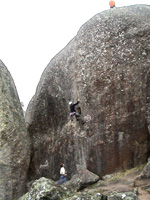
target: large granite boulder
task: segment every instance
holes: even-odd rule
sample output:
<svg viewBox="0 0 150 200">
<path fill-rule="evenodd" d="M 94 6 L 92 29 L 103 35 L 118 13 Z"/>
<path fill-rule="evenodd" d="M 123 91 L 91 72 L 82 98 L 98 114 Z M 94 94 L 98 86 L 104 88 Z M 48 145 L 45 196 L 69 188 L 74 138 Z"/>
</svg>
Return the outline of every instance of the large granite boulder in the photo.
<svg viewBox="0 0 150 200">
<path fill-rule="evenodd" d="M 59 166 L 60 162 L 65 162 L 68 176 L 72 176 L 76 170 L 76 164 L 82 165 L 89 170 L 100 176 L 119 170 L 133 167 L 147 160 L 149 153 L 150 105 L 150 6 L 142 5 L 110 9 L 96 15 L 81 27 L 76 36 L 67 46 L 52 59 L 44 71 L 37 88 L 36 92 L 29 105 L 26 114 L 26 120 L 28 124 L 28 130 L 32 139 L 32 156 L 30 165 L 29 176 L 31 180 L 43 176 L 54 179 L 55 180 L 59 178 Z M 78 97 L 80 100 L 80 105 L 82 112 L 82 116 L 87 122 L 83 125 L 76 121 L 71 122 L 69 116 L 69 107 L 68 103 L 71 99 L 74 103 Z M 41 168 L 46 162 L 47 168 Z"/>
<path fill-rule="evenodd" d="M 25 121 L 23 113 L 14 82 L 9 72 L 2 62 L 0 60 L 0 86 L 1 84 L 0 91 L 0 200 L 15 200 L 25 192 L 27 179 L 27 173 L 29 165 L 29 158 L 30 160 L 29 153 L 30 153 L 29 146 L 29 136 L 25 125 Z"/>
</svg>

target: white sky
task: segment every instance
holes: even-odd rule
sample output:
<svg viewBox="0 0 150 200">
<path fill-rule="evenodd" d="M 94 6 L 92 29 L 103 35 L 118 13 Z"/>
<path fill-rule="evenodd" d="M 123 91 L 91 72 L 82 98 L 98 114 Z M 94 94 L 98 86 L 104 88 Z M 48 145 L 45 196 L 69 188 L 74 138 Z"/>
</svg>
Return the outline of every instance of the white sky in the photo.
<svg viewBox="0 0 150 200">
<path fill-rule="evenodd" d="M 63 48 L 67 45 L 67 44 L 76 34 L 81 26 L 96 14 L 104 10 L 109 9 L 109 0 L 39 0 L 0 0 L 0 58 L 4 63 L 10 72 L 15 82 L 20 99 L 20 101 L 24 103 L 26 109 L 27 106 L 32 97 L 35 93 L 36 88 L 43 71 L 52 58 Z M 116 0 L 116 7 L 120 7 L 128 5 L 141 4 L 145 4 L 150 5 L 150 0 Z"/>
</svg>

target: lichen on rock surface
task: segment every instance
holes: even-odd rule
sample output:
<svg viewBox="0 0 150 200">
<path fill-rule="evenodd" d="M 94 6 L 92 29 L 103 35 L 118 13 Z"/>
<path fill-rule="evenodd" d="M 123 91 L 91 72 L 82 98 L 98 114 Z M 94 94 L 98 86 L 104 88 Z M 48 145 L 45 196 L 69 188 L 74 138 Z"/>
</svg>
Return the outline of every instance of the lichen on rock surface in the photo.
<svg viewBox="0 0 150 200">
<path fill-rule="evenodd" d="M 73 40 L 60 52 L 52 59 L 46 68 L 43 73 L 35 94 L 28 107 L 26 114 L 26 120 L 28 123 L 28 130 L 32 138 L 32 159 L 30 165 L 29 176 L 31 180 L 43 176 L 57 180 L 59 175 L 59 163 L 65 162 L 69 178 L 76 172 L 76 164 L 82 165 L 89 170 L 100 176 L 119 170 L 133 167 L 146 161 L 150 152 L 149 149 L 150 109 L 150 10 L 150 6 L 144 5 L 131 6 L 107 10 L 96 15 L 82 26 Z M 82 110 L 82 117 L 89 120 L 82 126 L 78 121 L 70 122 L 68 101 L 76 102 L 79 97 L 80 101 L 80 106 Z M 48 162 L 46 169 L 40 167 Z"/>
<path fill-rule="evenodd" d="M 29 138 L 25 124 L 25 120 L 21 106 L 21 104 L 17 92 L 14 82 L 9 72 L 1 60 L 0 62 L 0 199 L 5 200 L 15 200 L 22 195 L 25 191 L 27 179 L 27 172 L 29 165 L 30 154 L 30 150 L 29 145 L 30 145 Z"/>
<path fill-rule="evenodd" d="M 19 200 L 40 200 L 44 199 L 51 200 L 62 200 L 64 197 L 66 192 L 63 188 L 53 181 L 49 179 L 43 177 L 38 180 L 35 181 L 32 185 L 28 193 L 23 196 L 24 197 L 19 198 Z"/>
<path fill-rule="evenodd" d="M 78 188 L 76 187 L 80 188 L 80 186 L 78 187 L 73 180 L 70 180 L 67 185 L 67 181 L 65 184 L 59 185 L 55 182 L 50 179 L 48 179 L 43 177 L 33 182 L 32 185 L 27 193 L 23 196 L 18 199 L 21 200 L 41 200 L 45 199 L 50 200 L 74 200 L 78 199 L 87 200 L 87 199 L 92 200 L 102 200 L 102 194 L 99 193 L 89 194 L 86 192 L 77 193 L 76 189 Z M 83 178 L 84 177 L 81 177 L 81 181 L 79 177 L 78 179 L 81 184 Z M 93 174 L 92 176 L 95 178 Z M 67 186 L 71 185 L 70 186 L 70 187 Z M 75 179 L 77 179 L 76 177 Z M 71 188 L 73 189 L 70 189 Z"/>
</svg>

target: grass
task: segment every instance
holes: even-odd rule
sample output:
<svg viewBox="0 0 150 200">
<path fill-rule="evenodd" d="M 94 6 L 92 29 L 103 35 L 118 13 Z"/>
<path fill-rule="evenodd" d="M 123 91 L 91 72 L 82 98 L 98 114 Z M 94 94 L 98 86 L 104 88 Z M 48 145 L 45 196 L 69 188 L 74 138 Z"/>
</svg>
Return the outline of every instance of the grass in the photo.
<svg viewBox="0 0 150 200">
<path fill-rule="evenodd" d="M 132 174 L 132 175 L 136 175 L 137 174 L 138 176 L 143 169 L 146 164 L 141 164 L 143 165 L 140 165 L 136 167 L 131 169 L 127 169 L 119 172 L 113 173 L 115 174 L 110 174 L 110 178 L 108 178 L 104 181 L 108 181 L 108 182 L 112 181 L 116 181 L 121 178 L 125 177 Z"/>
</svg>

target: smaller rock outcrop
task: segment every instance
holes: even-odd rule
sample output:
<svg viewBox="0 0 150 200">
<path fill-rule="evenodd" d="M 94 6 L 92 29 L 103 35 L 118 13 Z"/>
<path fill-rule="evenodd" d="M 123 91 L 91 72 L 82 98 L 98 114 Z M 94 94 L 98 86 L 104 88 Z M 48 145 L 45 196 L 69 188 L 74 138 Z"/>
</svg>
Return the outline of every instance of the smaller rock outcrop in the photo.
<svg viewBox="0 0 150 200">
<path fill-rule="evenodd" d="M 21 105 L 14 82 L 9 72 L 1 60 L 0 63 L 0 200 L 15 200 L 25 193 L 26 184 L 27 180 L 27 173 L 29 165 L 30 155 L 30 147 L 29 136 L 26 129 L 24 116 L 23 115 L 23 111 Z"/>
</svg>

